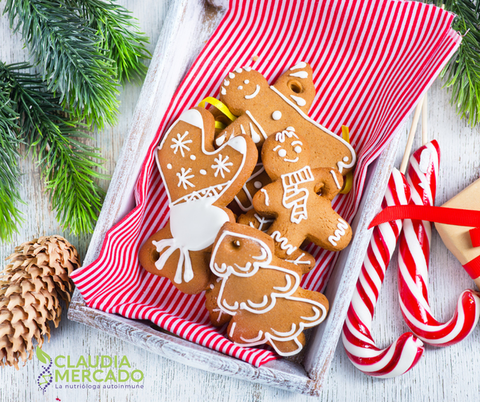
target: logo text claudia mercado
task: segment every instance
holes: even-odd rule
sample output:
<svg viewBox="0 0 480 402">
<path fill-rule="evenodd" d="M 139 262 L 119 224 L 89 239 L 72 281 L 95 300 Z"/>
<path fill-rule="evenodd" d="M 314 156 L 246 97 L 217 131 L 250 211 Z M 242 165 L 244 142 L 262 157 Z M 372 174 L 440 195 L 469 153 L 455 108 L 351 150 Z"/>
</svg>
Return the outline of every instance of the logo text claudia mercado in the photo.
<svg viewBox="0 0 480 402">
<path fill-rule="evenodd" d="M 137 369 L 131 371 L 131 366 L 126 356 L 121 357 L 104 355 L 100 356 L 89 356 L 87 357 L 81 356 L 75 361 L 70 356 L 57 355 L 54 360 L 55 372 L 55 382 L 63 381 L 70 382 L 104 382 L 108 381 L 119 382 L 125 382 L 131 380 L 138 383 L 144 379 L 144 375 L 142 371 Z"/>
</svg>

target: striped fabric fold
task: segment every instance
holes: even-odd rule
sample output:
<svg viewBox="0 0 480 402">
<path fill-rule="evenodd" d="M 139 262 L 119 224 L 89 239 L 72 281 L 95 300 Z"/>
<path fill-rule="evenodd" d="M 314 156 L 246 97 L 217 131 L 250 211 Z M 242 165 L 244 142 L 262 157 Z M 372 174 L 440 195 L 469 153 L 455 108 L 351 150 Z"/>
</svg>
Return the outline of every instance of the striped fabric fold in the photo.
<svg viewBox="0 0 480 402">
<path fill-rule="evenodd" d="M 102 250 L 97 260 L 73 273 L 72 277 L 88 306 L 134 319 L 149 320 L 158 326 L 188 340 L 259 366 L 278 357 L 269 349 L 239 347 L 225 338 L 225 328 L 216 329 L 209 324 L 208 313 L 204 306 L 204 294 L 191 296 L 180 293 L 168 280 L 147 273 L 138 263 L 138 251 L 143 242 L 166 224 L 169 214 L 167 194 L 154 161 L 154 150 L 162 135 L 184 110 L 191 108 L 207 96 L 218 97 L 221 83 L 226 74 L 237 67 L 250 66 L 263 74 L 269 82 L 275 81 L 283 71 L 301 60 L 310 63 L 314 71 L 313 78 L 317 93 L 309 115 L 319 123 L 340 135 L 342 125 L 349 126 L 352 144 L 358 155 L 353 189 L 348 195 L 335 198 L 334 207 L 350 223 L 361 200 L 368 166 L 377 158 L 413 108 L 421 95 L 432 83 L 460 43 L 461 37 L 450 28 L 454 15 L 428 4 L 395 0 L 347 1 L 289 0 L 281 1 L 231 0 L 229 10 L 179 86 L 159 126 L 156 137 L 150 146 L 135 189 L 136 207 L 106 234 Z M 336 255 L 310 244 L 307 249 L 318 260 L 315 269 L 303 278 L 302 285 L 307 289 L 321 291 L 326 287 Z"/>
</svg>

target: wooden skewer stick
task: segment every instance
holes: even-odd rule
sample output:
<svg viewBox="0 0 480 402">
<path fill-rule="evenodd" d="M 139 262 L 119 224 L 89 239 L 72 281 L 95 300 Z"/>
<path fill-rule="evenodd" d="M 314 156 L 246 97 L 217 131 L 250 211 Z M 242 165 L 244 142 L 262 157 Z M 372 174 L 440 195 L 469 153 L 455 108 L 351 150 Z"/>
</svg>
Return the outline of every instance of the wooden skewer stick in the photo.
<svg viewBox="0 0 480 402">
<path fill-rule="evenodd" d="M 413 141 L 420 116 L 425 96 L 423 96 L 420 100 L 415 110 L 410 131 L 408 136 L 407 143 L 402 161 L 400 167 L 400 173 L 405 174 L 409 158 L 413 143 Z"/>
<path fill-rule="evenodd" d="M 427 132 L 428 125 L 427 120 L 428 114 L 427 105 L 428 107 L 428 102 L 427 93 L 425 93 L 423 101 L 422 114 L 422 145 L 425 145 L 428 141 L 428 130 Z"/>
</svg>

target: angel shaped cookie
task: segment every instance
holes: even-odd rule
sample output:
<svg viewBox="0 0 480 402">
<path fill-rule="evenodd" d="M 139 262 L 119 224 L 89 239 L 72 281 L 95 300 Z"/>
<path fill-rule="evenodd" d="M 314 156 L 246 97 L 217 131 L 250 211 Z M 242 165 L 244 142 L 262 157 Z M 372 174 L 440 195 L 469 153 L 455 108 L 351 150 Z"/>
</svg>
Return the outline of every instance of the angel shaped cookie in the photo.
<svg viewBox="0 0 480 402">
<path fill-rule="evenodd" d="M 300 62 L 282 74 L 274 84 L 270 86 L 265 78 L 258 72 L 249 67 L 239 68 L 229 73 L 223 82 L 220 91 L 220 98 L 233 114 L 239 117 L 216 136 L 216 145 L 219 146 L 232 137 L 239 134 L 248 134 L 259 147 L 268 136 L 292 126 L 300 132 L 310 145 L 312 154 L 311 163 L 311 168 L 326 167 L 336 168 L 343 175 L 353 169 L 356 161 L 356 155 L 351 145 L 335 134 L 310 118 L 307 114 L 315 96 L 315 90 L 312 78 L 312 69 L 306 62 Z"/>
<path fill-rule="evenodd" d="M 331 202 L 341 189 L 343 182 L 343 178 L 339 171 L 333 168 L 319 168 L 313 169 L 310 164 L 310 156 L 309 147 L 304 137 L 294 131 L 293 126 L 271 136 L 265 141 L 262 150 L 262 159 L 265 169 L 273 182 L 254 195 L 253 205 L 257 213 L 266 218 L 275 219 L 266 232 L 275 240 L 276 248 L 276 254 L 282 258 L 287 258 L 297 253 L 304 240 L 308 240 L 325 249 L 338 252 L 347 246 L 352 236 L 352 232 L 348 223 L 336 212 L 332 209 Z"/>
<path fill-rule="evenodd" d="M 267 343 L 273 347 L 280 355 L 287 356 L 298 353 L 305 343 L 303 329 L 317 325 L 325 319 L 328 309 L 328 302 L 323 294 L 306 290 L 300 287 L 301 275 L 307 271 L 300 265 L 282 260 L 273 254 L 274 244 L 272 238 L 259 230 L 239 224 L 226 223 L 222 228 L 215 242 L 210 265 L 212 272 L 219 277 L 219 281 L 211 285 L 211 296 L 216 300 L 213 304 L 207 291 L 207 307 L 210 311 L 213 323 L 218 325 L 229 321 L 227 336 L 236 343 L 245 346 L 254 346 Z M 218 315 L 219 310 L 224 317 Z M 213 309 L 216 304 L 217 310 Z"/>
<path fill-rule="evenodd" d="M 195 294 L 204 290 L 208 283 L 210 272 L 208 267 L 209 253 L 219 230 L 225 222 L 234 221 L 233 213 L 226 208 L 250 176 L 256 164 L 258 153 L 252 140 L 246 136 L 235 136 L 215 151 L 213 144 L 214 136 L 214 119 L 210 112 L 202 108 L 194 108 L 183 113 L 164 136 L 156 151 L 156 160 L 169 197 L 170 219 L 166 226 L 147 240 L 140 251 L 140 263 L 148 272 L 169 278 L 178 289 L 185 293 Z"/>
</svg>

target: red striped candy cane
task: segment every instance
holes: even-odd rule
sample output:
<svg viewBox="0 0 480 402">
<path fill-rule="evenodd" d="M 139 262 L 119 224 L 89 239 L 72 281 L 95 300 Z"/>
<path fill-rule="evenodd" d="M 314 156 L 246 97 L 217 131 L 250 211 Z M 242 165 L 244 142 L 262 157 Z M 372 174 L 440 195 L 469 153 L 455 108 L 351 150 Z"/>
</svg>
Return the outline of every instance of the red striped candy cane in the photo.
<svg viewBox="0 0 480 402">
<path fill-rule="evenodd" d="M 422 355 L 424 350 L 422 342 L 411 333 L 406 333 L 400 336 L 392 345 L 385 349 L 381 349 L 377 347 L 371 333 L 371 328 L 374 311 L 389 262 L 396 246 L 397 240 L 402 229 L 402 220 L 397 220 L 379 225 L 374 228 L 372 236 L 362 268 L 343 328 L 342 339 L 348 357 L 357 368 L 368 375 L 385 378 L 399 376 L 411 369 L 418 361 Z M 389 180 L 387 192 L 381 206 L 407 205 L 410 199 L 410 191 L 404 175 L 395 168 Z"/>
<path fill-rule="evenodd" d="M 430 308 L 428 296 L 428 278 L 431 232 L 431 223 L 427 221 L 414 221 L 407 219 L 403 221 L 403 231 L 400 237 L 398 263 L 399 261 L 399 295 L 401 310 L 405 320 L 412 332 L 426 343 L 436 346 L 446 346 L 454 344 L 464 339 L 474 328 L 478 321 L 480 310 L 480 299 L 476 293 L 470 290 L 466 290 L 460 295 L 454 315 L 448 322 L 442 323 L 436 320 L 433 316 Z M 433 206 L 435 197 L 437 176 L 440 158 L 440 151 L 437 141 L 434 140 L 418 149 L 411 157 L 407 173 L 407 179 L 411 192 L 411 204 Z"/>
</svg>

